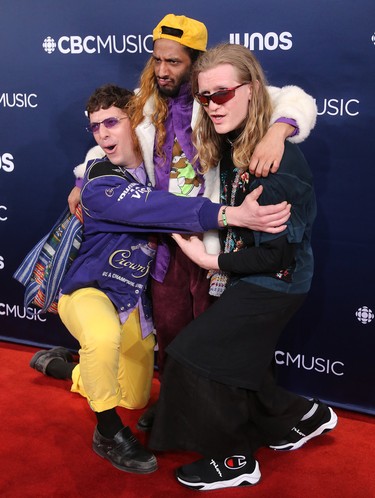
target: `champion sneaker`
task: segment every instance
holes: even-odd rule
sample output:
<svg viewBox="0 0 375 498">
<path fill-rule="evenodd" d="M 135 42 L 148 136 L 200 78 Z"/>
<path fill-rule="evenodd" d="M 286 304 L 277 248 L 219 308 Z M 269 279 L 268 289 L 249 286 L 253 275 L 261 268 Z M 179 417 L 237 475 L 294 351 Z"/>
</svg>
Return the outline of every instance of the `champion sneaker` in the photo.
<svg viewBox="0 0 375 498">
<path fill-rule="evenodd" d="M 338 420 L 337 416 L 333 410 L 319 400 L 313 400 L 317 407 L 310 417 L 300 421 L 296 426 L 292 428 L 288 435 L 282 440 L 269 446 L 271 448 L 275 450 L 281 450 L 288 451 L 297 449 L 304 445 L 306 442 L 315 437 L 323 434 L 335 428 L 337 424 Z"/>
<path fill-rule="evenodd" d="M 201 459 L 193 463 L 178 468 L 176 472 L 176 477 L 179 482 L 187 487 L 202 491 L 243 486 L 255 485 L 260 479 L 261 475 L 258 462 L 253 457 L 249 457 L 242 455 L 234 455 L 223 459 Z"/>
</svg>

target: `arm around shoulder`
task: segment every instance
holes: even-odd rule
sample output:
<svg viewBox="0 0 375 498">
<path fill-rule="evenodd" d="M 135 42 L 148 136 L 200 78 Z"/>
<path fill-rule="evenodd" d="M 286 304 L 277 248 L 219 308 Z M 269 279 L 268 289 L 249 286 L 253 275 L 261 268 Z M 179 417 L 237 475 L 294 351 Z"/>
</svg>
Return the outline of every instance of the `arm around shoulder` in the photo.
<svg viewBox="0 0 375 498">
<path fill-rule="evenodd" d="M 105 154 L 101 147 L 97 145 L 90 149 L 87 153 L 83 162 L 75 167 L 73 170 L 73 172 L 76 178 L 83 178 L 86 170 L 87 164 L 89 161 L 97 158 L 101 158 L 105 156 Z"/>
<path fill-rule="evenodd" d="M 82 180 L 85 174 L 86 169 L 88 162 L 94 159 L 104 157 L 104 151 L 98 146 L 94 146 L 96 147 L 91 148 L 86 155 L 84 162 L 76 166 L 73 171 L 76 179 L 76 184 L 70 193 L 68 197 L 68 202 L 69 208 L 71 213 L 74 214 L 80 201 L 80 193 L 82 186 Z"/>
<path fill-rule="evenodd" d="M 295 120 L 299 129 L 299 133 L 288 140 L 294 143 L 300 143 L 306 139 L 315 125 L 317 116 L 317 107 L 314 98 L 306 93 L 300 87 L 291 85 L 280 88 L 272 86 L 267 87 L 272 100 L 273 112 L 271 119 L 271 125 L 279 118 L 290 118 Z"/>
</svg>

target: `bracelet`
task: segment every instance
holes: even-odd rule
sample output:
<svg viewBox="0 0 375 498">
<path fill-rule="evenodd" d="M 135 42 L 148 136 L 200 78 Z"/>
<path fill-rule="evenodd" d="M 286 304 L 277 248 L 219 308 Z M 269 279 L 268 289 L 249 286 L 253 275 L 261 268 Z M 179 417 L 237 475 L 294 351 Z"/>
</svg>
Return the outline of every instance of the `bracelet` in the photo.
<svg viewBox="0 0 375 498">
<path fill-rule="evenodd" d="M 224 227 L 227 227 L 228 225 L 226 214 L 226 210 L 228 206 L 225 206 L 221 213 L 222 221 Z"/>
</svg>

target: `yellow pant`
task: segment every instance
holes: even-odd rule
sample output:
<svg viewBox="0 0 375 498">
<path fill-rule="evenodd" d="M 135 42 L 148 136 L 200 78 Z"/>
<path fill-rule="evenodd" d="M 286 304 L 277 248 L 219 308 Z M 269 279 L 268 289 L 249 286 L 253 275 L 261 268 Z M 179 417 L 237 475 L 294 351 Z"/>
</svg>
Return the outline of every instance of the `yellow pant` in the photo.
<svg viewBox="0 0 375 498">
<path fill-rule="evenodd" d="M 58 305 L 58 311 L 62 321 L 69 331 L 80 343 L 79 355 L 80 359 L 79 365 L 74 368 L 72 376 L 73 383 L 71 391 L 76 392 L 87 398 L 90 406 L 94 411 L 99 412 L 118 406 L 122 406 L 129 409 L 136 409 L 143 408 L 149 400 L 154 366 L 154 350 L 155 340 L 153 334 L 142 340 L 138 308 L 132 312 L 124 325 L 120 323 L 118 313 L 110 300 L 103 292 L 93 288 L 82 288 L 69 295 L 63 295 L 60 299 Z"/>
</svg>

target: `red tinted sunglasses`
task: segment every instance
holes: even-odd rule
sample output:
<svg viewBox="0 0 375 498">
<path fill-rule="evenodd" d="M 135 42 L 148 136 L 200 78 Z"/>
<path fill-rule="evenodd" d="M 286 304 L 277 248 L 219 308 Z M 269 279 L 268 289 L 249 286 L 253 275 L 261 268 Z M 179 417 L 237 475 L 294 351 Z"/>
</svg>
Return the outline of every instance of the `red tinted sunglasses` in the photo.
<svg viewBox="0 0 375 498">
<path fill-rule="evenodd" d="M 198 91 L 195 95 L 196 100 L 203 106 L 208 106 L 211 99 L 215 104 L 220 105 L 225 103 L 232 99 L 235 95 L 235 90 L 247 84 L 249 84 L 246 82 L 229 89 L 219 91 L 209 95 L 205 94 L 200 94 Z"/>
</svg>

